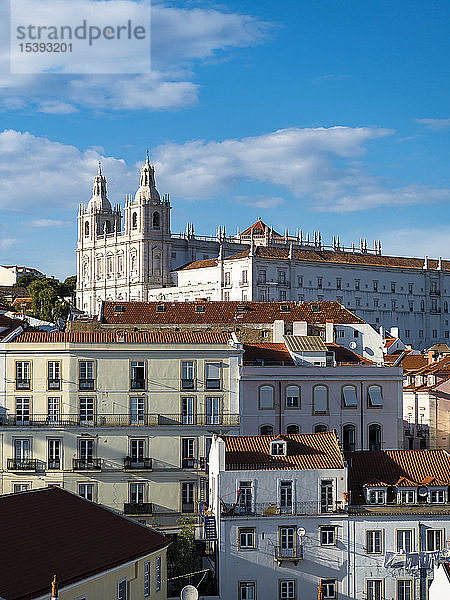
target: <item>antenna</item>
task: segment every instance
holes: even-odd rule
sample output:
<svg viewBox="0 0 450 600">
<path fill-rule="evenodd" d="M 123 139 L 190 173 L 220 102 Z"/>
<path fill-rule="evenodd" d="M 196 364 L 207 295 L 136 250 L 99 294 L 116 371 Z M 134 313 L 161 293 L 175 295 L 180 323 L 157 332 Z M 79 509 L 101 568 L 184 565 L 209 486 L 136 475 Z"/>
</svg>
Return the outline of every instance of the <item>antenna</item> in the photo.
<svg viewBox="0 0 450 600">
<path fill-rule="evenodd" d="M 181 600 L 198 600 L 199 595 L 198 591 L 195 587 L 191 585 L 186 586 L 182 588 L 180 596 Z"/>
</svg>

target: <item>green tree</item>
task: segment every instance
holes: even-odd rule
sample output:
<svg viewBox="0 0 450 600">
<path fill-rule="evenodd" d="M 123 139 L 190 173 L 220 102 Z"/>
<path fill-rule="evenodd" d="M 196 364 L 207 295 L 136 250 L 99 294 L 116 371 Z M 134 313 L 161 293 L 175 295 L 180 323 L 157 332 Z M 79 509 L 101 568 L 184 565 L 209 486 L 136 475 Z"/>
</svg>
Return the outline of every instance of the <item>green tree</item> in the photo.
<svg viewBox="0 0 450 600">
<path fill-rule="evenodd" d="M 196 552 L 194 537 L 195 529 L 195 519 L 191 517 L 184 517 L 177 520 L 180 525 L 180 530 L 175 539 L 168 548 L 167 561 L 168 559 L 168 579 L 197 571 L 201 569 L 201 560 Z M 169 581 L 169 586 L 170 596 L 179 595 L 182 588 L 190 582 L 188 578 L 182 578 Z"/>
<path fill-rule="evenodd" d="M 69 305 L 61 297 L 61 284 L 57 279 L 49 278 L 38 278 L 29 285 L 28 290 L 32 299 L 33 311 L 34 316 L 43 320 L 53 322 L 59 317 L 66 318 L 70 309 Z"/>
<path fill-rule="evenodd" d="M 61 295 L 62 297 L 66 297 L 70 296 L 70 297 L 74 298 L 76 290 L 77 278 L 76 276 L 70 276 L 65 279 L 64 283 L 61 284 Z"/>
<path fill-rule="evenodd" d="M 33 274 L 23 274 L 18 277 L 17 282 L 17 286 L 28 288 L 35 280 L 39 279 L 39 277 Z"/>
</svg>

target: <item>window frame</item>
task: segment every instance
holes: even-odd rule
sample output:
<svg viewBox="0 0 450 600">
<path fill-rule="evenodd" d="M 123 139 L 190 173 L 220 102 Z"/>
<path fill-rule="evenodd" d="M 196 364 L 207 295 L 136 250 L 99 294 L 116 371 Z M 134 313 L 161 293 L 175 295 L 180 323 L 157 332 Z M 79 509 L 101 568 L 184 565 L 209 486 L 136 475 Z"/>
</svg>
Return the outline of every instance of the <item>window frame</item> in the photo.
<svg viewBox="0 0 450 600">
<path fill-rule="evenodd" d="M 31 391 L 33 388 L 33 383 L 32 360 L 14 360 L 14 379 L 15 391 L 21 392 L 22 391 Z M 18 377 L 19 365 L 22 372 L 22 376 Z M 28 382 L 28 384 L 24 383 L 23 385 L 18 384 L 19 381 Z M 22 365 L 28 365 L 27 369 Z M 28 377 L 24 377 L 24 375 L 28 375 Z"/>
<path fill-rule="evenodd" d="M 293 578 L 286 579 L 278 579 L 278 596 L 279 600 L 297 600 L 297 580 Z M 293 595 L 290 594 L 290 590 L 288 588 L 284 594 L 283 589 L 282 591 L 283 584 L 293 584 Z"/>
<path fill-rule="evenodd" d="M 147 598 L 151 596 L 151 560 L 149 560 L 144 562 L 143 575 L 143 588 L 144 598 Z"/>
<path fill-rule="evenodd" d="M 365 590 L 366 588 L 366 596 L 367 600 L 383 600 L 384 598 L 384 579 L 374 578 L 367 578 L 366 581 Z M 379 590 L 380 594 L 374 593 L 369 594 L 369 585 L 370 583 L 374 583 L 379 584 L 380 588 Z"/>
<path fill-rule="evenodd" d="M 197 387 L 197 376 L 196 378 L 197 370 L 197 362 L 194 358 L 190 360 L 180 360 L 180 391 L 196 391 Z M 183 378 L 183 372 L 185 364 L 192 364 L 192 379 Z M 184 382 L 192 382 L 192 385 L 185 385 Z"/>
<path fill-rule="evenodd" d="M 204 391 L 221 391 L 223 386 L 222 380 L 223 376 L 223 368 L 222 361 L 218 360 L 214 361 L 215 360 L 205 360 L 204 365 Z M 218 365 L 219 373 L 219 378 L 207 378 L 208 373 L 208 369 L 209 365 Z M 217 386 L 211 386 L 211 384 L 208 385 L 208 382 L 218 382 Z"/>
<path fill-rule="evenodd" d="M 396 579 L 395 592 L 396 596 L 396 600 L 413 600 L 414 596 L 414 592 L 413 581 L 412 579 L 404 578 L 398 579 Z M 402 583 L 408 583 L 409 591 L 408 595 L 403 593 L 400 596 L 400 590 L 399 590 L 401 582 Z"/>
<path fill-rule="evenodd" d="M 155 592 L 157 592 L 161 590 L 162 582 L 162 561 L 161 556 L 157 556 L 155 562 Z"/>
<path fill-rule="evenodd" d="M 256 527 L 238 527 L 237 530 L 237 544 L 238 550 L 244 551 L 247 550 L 256 550 Z M 249 536 L 245 537 L 246 541 L 251 541 L 249 543 L 242 544 L 242 536 Z"/>
<path fill-rule="evenodd" d="M 336 546 L 337 540 L 337 526 L 331 525 L 323 525 L 319 527 L 319 546 Z M 329 538 L 330 537 L 332 541 L 328 541 L 324 538 Z M 331 536 L 327 535 L 325 534 L 331 534 Z"/>
<path fill-rule="evenodd" d="M 274 410 L 275 406 L 275 389 L 273 385 L 265 384 L 258 386 L 258 409 L 261 410 Z M 262 406 L 261 401 L 261 393 L 264 388 L 270 389 L 271 390 L 272 398 L 272 406 L 270 407 Z"/>
<path fill-rule="evenodd" d="M 77 384 L 77 388 L 79 392 L 94 391 L 96 388 L 96 361 L 91 359 L 87 360 L 87 359 L 78 360 L 77 371 L 78 377 Z M 92 365 L 92 377 L 81 377 L 81 365 L 90 364 Z M 86 383 L 85 388 L 80 385 L 81 380 L 87 382 L 92 381 L 92 386 Z M 86 375 L 88 374 L 86 370 Z"/>
<path fill-rule="evenodd" d="M 301 410 L 301 389 L 299 385 L 295 384 L 289 384 L 285 386 L 284 394 L 285 396 L 285 408 L 288 410 Z M 296 396 L 289 396 L 288 393 L 289 388 L 296 388 L 298 395 Z M 297 404 L 289 404 L 288 402 L 288 398 L 296 398 L 297 400 Z"/>
<path fill-rule="evenodd" d="M 312 414 L 315 415 L 328 415 L 329 413 L 329 389 L 327 385 L 323 384 L 315 384 L 312 388 Z M 326 392 L 326 410 L 324 411 L 320 411 L 316 410 L 315 403 L 316 405 L 315 397 L 315 393 L 318 388 L 324 388 Z"/>
<path fill-rule="evenodd" d="M 414 529 L 408 528 L 395 528 L 395 548 L 397 553 L 403 551 L 409 553 L 414 551 L 415 546 L 414 533 Z M 409 534 L 409 549 L 408 546 L 405 542 L 408 536 L 404 535 L 407 533 Z M 400 533 L 402 537 L 400 539 Z"/>
<path fill-rule="evenodd" d="M 47 391 L 57 391 L 61 390 L 62 384 L 62 377 L 61 375 L 62 371 L 61 360 L 47 360 Z M 58 377 L 55 377 L 55 375 L 57 371 Z M 53 376 L 54 377 L 50 377 L 51 371 Z M 49 384 L 53 381 L 53 385 Z M 55 368 L 56 364 L 58 366 Z"/>
<path fill-rule="evenodd" d="M 374 554 L 379 555 L 383 554 L 383 530 L 379 529 L 370 529 L 366 531 L 365 542 L 365 546 L 366 554 L 370 554 L 370 555 Z M 379 550 L 377 550 L 377 542 L 376 537 L 379 537 Z M 369 537 L 372 538 L 369 544 Z"/>
<path fill-rule="evenodd" d="M 95 500 L 95 484 L 91 482 L 79 482 L 78 485 L 78 496 L 79 496 L 87 500 L 94 502 Z M 90 488 L 91 490 L 91 494 L 92 498 L 88 498 L 80 492 L 82 487 L 85 488 Z"/>
<path fill-rule="evenodd" d="M 427 528 L 425 531 L 426 551 L 435 552 L 439 551 L 443 548 L 444 532 L 443 528 Z M 432 548 L 430 547 L 429 538 L 429 534 L 434 534 L 434 538 Z M 440 535 L 438 539 L 440 541 L 436 545 L 436 534 Z"/>
<path fill-rule="evenodd" d="M 135 360 L 129 359 L 129 388 L 131 392 L 135 392 L 145 391 L 147 388 L 147 360 L 144 359 L 140 360 Z M 134 369 L 138 369 L 136 368 L 143 369 L 143 377 L 139 379 L 135 377 L 134 373 Z M 140 388 L 137 384 L 133 385 L 133 382 L 142 382 Z"/>
<path fill-rule="evenodd" d="M 358 407 L 358 399 L 357 388 L 355 385 L 351 384 L 344 384 L 341 388 L 341 405 L 343 409 L 357 409 Z M 350 388 L 354 391 L 356 403 L 354 404 L 348 404 L 346 403 L 345 394 L 345 390 L 346 388 Z"/>
<path fill-rule="evenodd" d="M 128 600 L 128 581 L 126 577 L 122 578 L 117 581 L 117 600 Z M 125 595 L 121 595 L 120 586 L 125 583 L 124 594 Z"/>
<path fill-rule="evenodd" d="M 337 597 L 337 580 L 335 579 L 320 579 L 320 582 L 323 589 L 323 596 L 324 600 L 329 600 L 338 598 Z M 328 595 L 328 589 L 326 593 L 325 589 L 325 586 L 330 586 L 328 585 L 333 585 L 334 587 L 334 591 L 333 595 Z"/>
<path fill-rule="evenodd" d="M 382 386 L 378 384 L 372 384 L 367 387 L 367 408 L 374 409 L 381 409 L 384 407 L 383 390 Z M 374 405 L 373 400 L 371 397 L 370 390 L 376 388 L 380 391 L 381 403 L 379 404 L 375 404 Z"/>
<path fill-rule="evenodd" d="M 256 600 L 256 581 L 238 581 L 238 594 L 239 600 Z M 253 590 L 253 598 L 243 596 L 242 593 L 245 585 L 245 588 L 252 588 Z"/>
</svg>

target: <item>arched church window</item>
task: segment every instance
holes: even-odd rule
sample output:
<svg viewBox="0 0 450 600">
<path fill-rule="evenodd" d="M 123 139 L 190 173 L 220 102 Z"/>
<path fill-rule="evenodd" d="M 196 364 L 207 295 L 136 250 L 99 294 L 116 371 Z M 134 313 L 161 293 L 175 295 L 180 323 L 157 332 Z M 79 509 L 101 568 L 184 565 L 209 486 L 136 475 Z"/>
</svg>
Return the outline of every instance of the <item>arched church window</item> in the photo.
<svg viewBox="0 0 450 600">
<path fill-rule="evenodd" d="M 106 258 L 106 265 L 107 277 L 111 277 L 113 273 L 113 256 L 112 254 L 108 254 Z"/>
<path fill-rule="evenodd" d="M 90 222 L 86 221 L 84 227 L 85 237 L 88 237 L 89 235 L 89 223 Z"/>
<path fill-rule="evenodd" d="M 103 259 L 102 255 L 98 255 L 96 258 L 96 272 L 97 278 L 101 278 L 102 276 L 103 270 L 103 266 L 102 261 L 103 263 Z"/>
<path fill-rule="evenodd" d="M 134 212 L 132 214 L 132 228 L 135 229 L 137 228 L 137 214 L 138 213 Z"/>
<path fill-rule="evenodd" d="M 154 212 L 156 213 L 153 213 L 153 228 L 156 229 L 160 229 L 160 215 L 158 212 Z"/>
<path fill-rule="evenodd" d="M 118 276 L 122 276 L 123 272 L 123 254 L 121 251 L 117 256 L 117 272 Z"/>
<path fill-rule="evenodd" d="M 154 256 L 154 260 L 153 269 L 155 274 L 159 274 L 161 271 L 161 255 L 158 253 L 157 252 Z"/>
<path fill-rule="evenodd" d="M 136 270 L 136 255 L 134 252 L 130 254 L 130 271 L 133 272 Z"/>
<path fill-rule="evenodd" d="M 89 279 L 89 259 L 87 258 L 85 258 L 83 262 L 83 278 L 85 279 Z"/>
</svg>

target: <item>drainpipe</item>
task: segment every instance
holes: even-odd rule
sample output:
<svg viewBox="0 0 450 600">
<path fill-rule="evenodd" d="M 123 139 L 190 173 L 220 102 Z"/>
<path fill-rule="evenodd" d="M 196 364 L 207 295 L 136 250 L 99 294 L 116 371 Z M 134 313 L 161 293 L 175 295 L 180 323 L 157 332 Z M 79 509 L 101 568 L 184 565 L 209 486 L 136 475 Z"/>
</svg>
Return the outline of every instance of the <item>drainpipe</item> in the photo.
<svg viewBox="0 0 450 600">
<path fill-rule="evenodd" d="M 278 430 L 279 428 L 278 434 L 281 435 L 282 431 L 282 389 L 281 380 L 277 383 L 279 383 L 279 409 L 279 423 Z"/>
<path fill-rule="evenodd" d="M 361 433 L 360 431 L 361 446 L 361 450 L 364 450 L 364 417 L 363 413 L 364 407 L 363 384 L 361 380 L 360 385 L 360 402 L 361 406 L 360 417 L 360 425 Z"/>
</svg>

